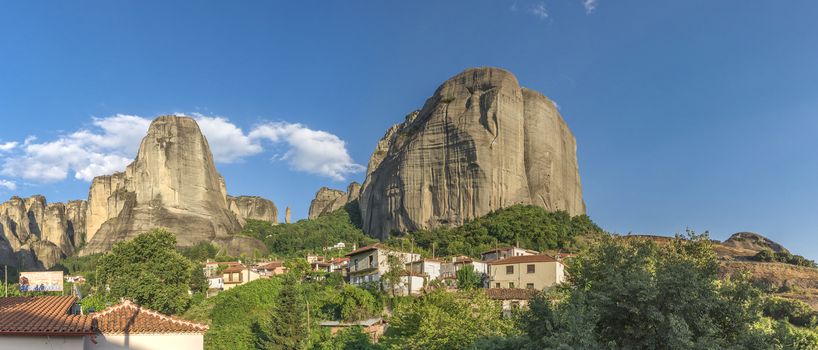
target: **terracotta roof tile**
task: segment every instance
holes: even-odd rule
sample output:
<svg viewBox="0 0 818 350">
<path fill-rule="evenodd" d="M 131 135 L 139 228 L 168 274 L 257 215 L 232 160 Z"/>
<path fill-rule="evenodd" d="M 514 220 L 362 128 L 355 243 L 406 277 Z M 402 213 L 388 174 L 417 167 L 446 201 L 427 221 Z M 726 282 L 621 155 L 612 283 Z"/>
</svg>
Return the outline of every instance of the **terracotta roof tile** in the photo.
<svg viewBox="0 0 818 350">
<path fill-rule="evenodd" d="M 350 256 L 363 252 L 376 249 L 382 249 L 383 247 L 381 243 L 376 243 L 371 245 L 362 247 L 351 252 L 345 255 L 346 256 Z"/>
<path fill-rule="evenodd" d="M 234 265 L 236 266 L 231 266 L 223 270 L 222 273 L 232 273 L 241 272 L 245 270 L 246 268 L 245 266 L 241 265 Z"/>
<path fill-rule="evenodd" d="M 94 334 L 91 318 L 87 315 L 70 315 L 70 310 L 76 301 L 76 297 L 70 296 L 43 296 L 39 297 L 16 297 L 0 298 L 0 334 L 9 335 L 78 335 Z"/>
<path fill-rule="evenodd" d="M 208 330 L 208 326 L 206 325 L 184 320 L 163 314 L 137 305 L 127 300 L 119 304 L 111 307 L 103 311 L 92 315 L 95 325 L 99 332 L 105 334 L 146 334 L 169 333 L 204 333 Z"/>
<path fill-rule="evenodd" d="M 527 256 L 518 256 L 510 257 L 505 259 L 494 261 L 489 263 L 490 265 L 494 265 L 515 264 L 519 263 L 542 262 L 558 262 L 554 258 L 544 255 L 531 255 Z"/>
</svg>

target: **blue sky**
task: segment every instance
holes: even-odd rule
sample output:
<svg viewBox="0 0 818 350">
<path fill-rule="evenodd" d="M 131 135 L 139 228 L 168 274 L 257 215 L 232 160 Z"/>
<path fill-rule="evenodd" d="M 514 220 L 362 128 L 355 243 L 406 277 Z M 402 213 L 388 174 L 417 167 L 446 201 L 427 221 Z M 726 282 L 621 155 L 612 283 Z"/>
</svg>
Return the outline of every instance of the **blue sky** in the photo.
<svg viewBox="0 0 818 350">
<path fill-rule="evenodd" d="M 522 84 L 554 99 L 577 138 L 580 170 L 589 215 L 608 231 L 671 235 L 689 228 L 723 239 L 736 231 L 759 231 L 802 255 L 818 259 L 818 39 L 818 3 L 811 1 L 703 1 L 553 0 L 547 1 L 471 0 L 467 1 L 396 1 L 314 2 L 295 1 L 193 2 L 158 1 L 4 2 L 0 5 L 0 196 L 43 194 L 52 202 L 87 197 L 89 176 L 128 163 L 145 121 L 161 114 L 182 113 L 198 116 L 210 126 L 206 129 L 231 193 L 260 195 L 274 200 L 281 209 L 291 205 L 295 218 L 305 218 L 310 199 L 321 185 L 342 188 L 351 180 L 363 181 L 362 167 L 386 129 L 422 104 L 441 82 L 469 66 L 499 66 L 514 72 Z"/>
</svg>

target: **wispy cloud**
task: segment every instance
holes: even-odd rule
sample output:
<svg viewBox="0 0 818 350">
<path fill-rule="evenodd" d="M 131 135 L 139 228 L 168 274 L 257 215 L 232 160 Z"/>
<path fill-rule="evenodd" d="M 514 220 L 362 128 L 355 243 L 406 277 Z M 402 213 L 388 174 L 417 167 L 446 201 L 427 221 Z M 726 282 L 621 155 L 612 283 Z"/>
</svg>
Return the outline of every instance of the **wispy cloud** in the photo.
<svg viewBox="0 0 818 350">
<path fill-rule="evenodd" d="M 529 12 L 535 16 L 542 20 L 548 18 L 549 16 L 545 3 L 541 2 L 539 3 L 534 5 L 530 7 Z"/>
<path fill-rule="evenodd" d="M 0 143 L 0 152 L 6 152 L 10 151 L 15 148 L 18 144 L 18 142 L 12 141 L 8 142 Z"/>
<path fill-rule="evenodd" d="M 8 156 L 3 160 L 0 173 L 6 176 L 45 183 L 65 180 L 70 175 L 79 180 L 90 181 L 95 177 L 123 170 L 132 161 L 151 122 L 148 118 L 121 114 L 109 117 L 92 119 L 92 126 L 58 137 L 54 140 L 40 142 L 35 136 L 27 137 L 21 146 L 18 142 L 0 143 L 0 150 L 6 150 Z M 286 160 L 294 170 L 325 176 L 337 180 L 343 180 L 350 174 L 364 171 L 363 166 L 356 164 L 348 154 L 343 140 L 328 132 L 311 129 L 303 125 L 284 122 L 268 122 L 258 125 L 246 132 L 225 117 L 193 114 L 208 141 L 216 163 L 234 163 L 265 151 L 265 144 L 276 150 L 284 150 L 280 160 Z"/>
<path fill-rule="evenodd" d="M 590 14 L 591 13 L 595 10 L 598 4 L 598 1 L 596 0 L 583 0 L 583 6 L 585 7 L 586 11 L 586 13 Z"/>
<path fill-rule="evenodd" d="M 7 180 L 0 179 L 0 187 L 5 188 L 11 191 L 16 190 L 17 186 L 15 182 Z"/>
</svg>

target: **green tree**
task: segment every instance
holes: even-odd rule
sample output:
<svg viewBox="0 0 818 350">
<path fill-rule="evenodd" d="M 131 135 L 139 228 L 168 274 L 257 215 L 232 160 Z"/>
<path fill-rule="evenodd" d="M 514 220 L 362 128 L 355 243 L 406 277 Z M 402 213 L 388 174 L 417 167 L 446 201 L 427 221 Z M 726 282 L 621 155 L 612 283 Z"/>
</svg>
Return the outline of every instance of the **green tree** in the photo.
<svg viewBox="0 0 818 350">
<path fill-rule="evenodd" d="M 189 301 L 188 290 L 190 286 L 193 263 L 176 250 L 176 239 L 173 234 L 161 229 L 157 229 L 138 236 L 132 240 L 115 244 L 111 252 L 100 258 L 97 267 L 97 278 L 101 292 L 105 294 L 107 299 L 116 300 L 127 298 L 140 305 L 168 314 L 179 313 L 185 309 Z"/>
<path fill-rule="evenodd" d="M 284 284 L 283 288 L 278 296 L 278 303 L 272 311 L 270 315 L 270 321 L 263 326 L 258 326 L 259 330 L 258 347 L 263 349 L 290 350 L 300 350 L 306 345 L 306 341 L 309 336 L 307 329 L 305 297 L 301 295 L 297 281 L 291 277 Z"/>
<path fill-rule="evenodd" d="M 364 289 L 351 285 L 344 285 L 340 291 L 339 302 L 336 314 L 336 318 L 347 321 L 356 321 L 368 318 L 376 315 L 380 312 L 380 308 L 374 296 Z"/>
<path fill-rule="evenodd" d="M 454 293 L 441 290 L 436 290 L 421 297 L 410 299 L 396 307 L 383 343 L 390 349 L 467 349 L 479 339 L 490 337 L 502 337 L 514 334 L 513 320 L 501 318 L 501 309 L 499 304 L 487 298 L 481 290 Z"/>
<path fill-rule="evenodd" d="M 456 272 L 457 284 L 458 289 L 464 290 L 468 290 L 481 287 L 482 278 L 474 269 L 473 265 L 467 265 L 460 269 Z"/>
<path fill-rule="evenodd" d="M 380 348 L 372 343 L 370 337 L 365 333 L 361 327 L 350 327 L 340 331 L 333 336 L 330 336 L 313 347 L 314 350 L 375 350 Z"/>
<path fill-rule="evenodd" d="M 708 237 L 691 234 L 688 239 L 678 237 L 668 244 L 661 244 L 649 239 L 607 237 L 574 260 L 569 268 L 570 283 L 574 286 L 552 297 L 562 301 L 555 303 L 542 297 L 531 304 L 531 310 L 524 324 L 533 348 L 550 348 L 559 346 L 571 348 L 660 349 L 696 349 L 725 348 L 733 346 L 753 348 L 758 343 L 748 340 L 758 334 L 752 325 L 760 319 L 759 292 L 742 276 L 720 280 L 717 260 Z"/>
<path fill-rule="evenodd" d="M 388 287 L 393 297 L 395 296 L 396 288 L 401 282 L 402 275 L 405 273 L 405 266 L 401 259 L 396 256 L 388 255 L 387 258 L 388 271 L 381 275 L 381 280 L 383 284 L 383 287 Z"/>
</svg>

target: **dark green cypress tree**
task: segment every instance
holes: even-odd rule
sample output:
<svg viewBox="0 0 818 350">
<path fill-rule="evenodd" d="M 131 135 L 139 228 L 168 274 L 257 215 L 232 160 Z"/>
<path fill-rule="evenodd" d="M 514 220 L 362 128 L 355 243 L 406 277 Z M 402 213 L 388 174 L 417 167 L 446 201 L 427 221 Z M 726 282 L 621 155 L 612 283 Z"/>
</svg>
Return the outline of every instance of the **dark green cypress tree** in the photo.
<svg viewBox="0 0 818 350">
<path fill-rule="evenodd" d="M 309 335 L 307 331 L 305 303 L 303 297 L 299 291 L 299 285 L 295 280 L 288 278 L 278 296 L 278 303 L 272 311 L 270 321 L 261 331 L 259 335 L 259 340 L 258 347 L 264 349 L 289 350 L 299 350 L 304 348 Z"/>
</svg>

